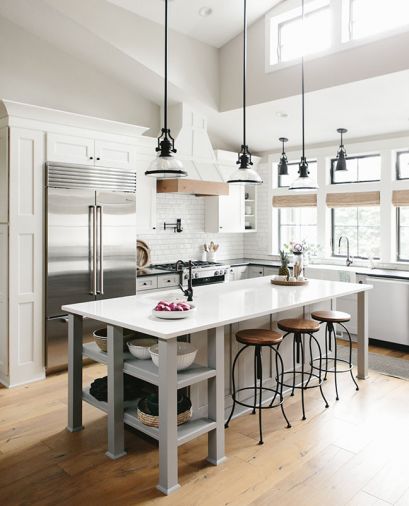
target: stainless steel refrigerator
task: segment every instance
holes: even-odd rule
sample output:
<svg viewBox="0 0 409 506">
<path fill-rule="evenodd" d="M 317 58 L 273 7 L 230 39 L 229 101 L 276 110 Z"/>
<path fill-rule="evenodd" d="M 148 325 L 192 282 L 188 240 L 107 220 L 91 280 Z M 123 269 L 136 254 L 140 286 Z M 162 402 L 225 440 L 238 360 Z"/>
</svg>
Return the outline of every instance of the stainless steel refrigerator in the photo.
<svg viewBox="0 0 409 506">
<path fill-rule="evenodd" d="M 47 163 L 46 211 L 46 327 L 47 353 L 46 362 L 48 371 L 67 367 L 67 317 L 61 309 L 62 305 L 136 294 L 136 210 L 135 205 L 136 173 L 122 170 L 57 163 Z M 84 341 L 92 340 L 92 331 L 102 326 L 91 320 L 84 320 Z"/>
</svg>

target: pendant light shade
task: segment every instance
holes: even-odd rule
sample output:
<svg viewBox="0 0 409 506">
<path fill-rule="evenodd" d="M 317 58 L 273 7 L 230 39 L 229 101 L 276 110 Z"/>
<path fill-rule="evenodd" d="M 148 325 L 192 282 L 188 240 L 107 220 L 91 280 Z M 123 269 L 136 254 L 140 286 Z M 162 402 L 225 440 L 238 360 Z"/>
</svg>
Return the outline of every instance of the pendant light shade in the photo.
<svg viewBox="0 0 409 506">
<path fill-rule="evenodd" d="M 174 157 L 177 151 L 174 145 L 174 140 L 167 125 L 168 107 L 168 0 L 165 0 L 165 43 L 164 47 L 165 51 L 164 62 L 164 126 L 161 130 L 161 135 L 158 137 L 156 150 L 157 156 L 151 163 L 144 175 L 154 177 L 160 179 L 165 179 L 183 177 L 188 175 L 183 166 L 182 162 Z"/>
<path fill-rule="evenodd" d="M 282 153 L 278 166 L 278 172 L 279 176 L 284 176 L 288 175 L 288 161 L 287 156 L 285 152 L 285 144 L 288 140 L 288 139 L 284 137 L 280 137 L 279 140 L 282 144 Z"/>
<path fill-rule="evenodd" d="M 302 154 L 297 179 L 290 185 L 289 190 L 301 191 L 316 190 L 318 189 L 318 185 L 310 175 L 308 168 L 308 163 L 305 156 L 305 97 L 304 74 L 304 57 L 302 54 L 301 65 L 301 86 L 302 108 Z M 304 0 L 302 0 L 302 25 L 304 28 Z"/>
<path fill-rule="evenodd" d="M 345 148 L 343 144 L 343 134 L 347 132 L 348 130 L 344 128 L 338 128 L 337 131 L 341 135 L 341 139 L 339 148 L 336 156 L 337 162 L 335 170 L 338 171 L 346 171 L 347 169 L 346 161 L 347 155 Z"/>
<path fill-rule="evenodd" d="M 244 10 L 243 21 L 244 25 L 243 30 L 243 140 L 236 164 L 240 166 L 228 177 L 227 183 L 232 184 L 244 184 L 255 185 L 262 184 L 263 181 L 257 172 L 250 167 L 253 165 L 251 152 L 250 152 L 246 143 L 246 84 L 247 62 L 247 0 L 243 0 Z"/>
</svg>

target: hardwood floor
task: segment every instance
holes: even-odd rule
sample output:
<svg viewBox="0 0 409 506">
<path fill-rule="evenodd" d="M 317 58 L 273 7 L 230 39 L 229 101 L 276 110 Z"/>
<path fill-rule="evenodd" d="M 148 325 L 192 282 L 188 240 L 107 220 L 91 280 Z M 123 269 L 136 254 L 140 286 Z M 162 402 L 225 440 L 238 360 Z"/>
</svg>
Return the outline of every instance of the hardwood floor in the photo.
<svg viewBox="0 0 409 506">
<path fill-rule="evenodd" d="M 259 447 L 257 417 L 247 415 L 233 421 L 226 433 L 226 448 L 228 459 L 220 467 L 213 467 L 205 461 L 207 445 L 205 436 L 181 447 L 179 468 L 181 489 L 169 497 L 162 496 L 155 488 L 158 470 L 157 444 L 131 430 L 126 431 L 127 457 L 112 462 L 105 456 L 106 432 L 106 416 L 92 407 L 84 404 L 84 431 L 73 434 L 66 432 L 66 373 L 53 376 L 44 381 L 11 390 L 0 389 L 0 505 L 129 505 L 156 504 L 186 506 L 205 505 L 304 506 L 347 505 L 351 506 L 386 505 L 409 506 L 409 474 L 407 462 L 409 451 L 409 382 L 371 372 L 370 379 L 359 382 L 361 390 L 356 392 L 350 378 L 345 373 L 340 381 L 340 401 L 336 402 L 332 383 L 326 381 L 325 390 L 331 406 L 325 409 L 317 388 L 306 393 L 307 421 L 302 422 L 299 396 L 289 397 L 285 406 L 294 428 L 286 429 L 279 410 L 266 411 L 264 419 L 264 445 Z M 104 366 L 94 365 L 84 369 L 84 383 L 104 373 Z"/>
</svg>

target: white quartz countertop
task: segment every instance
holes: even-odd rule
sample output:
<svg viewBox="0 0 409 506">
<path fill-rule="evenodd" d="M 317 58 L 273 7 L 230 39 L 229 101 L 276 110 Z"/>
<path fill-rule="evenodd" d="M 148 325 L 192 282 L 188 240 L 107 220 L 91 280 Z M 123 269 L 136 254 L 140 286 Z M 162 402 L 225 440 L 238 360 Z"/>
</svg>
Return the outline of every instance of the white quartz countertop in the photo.
<svg viewBox="0 0 409 506">
<path fill-rule="evenodd" d="M 272 285 L 268 276 L 226 283 L 199 287 L 194 288 L 194 303 L 198 308 L 189 318 L 177 320 L 163 320 L 152 316 L 152 310 L 158 301 L 172 295 L 181 295 L 180 290 L 164 290 L 124 297 L 63 306 L 63 310 L 69 313 L 91 318 L 109 324 L 152 335 L 161 339 L 167 339 L 278 312 L 356 293 L 371 289 L 372 285 L 320 280 L 311 280 L 305 286 L 280 286 Z"/>
</svg>

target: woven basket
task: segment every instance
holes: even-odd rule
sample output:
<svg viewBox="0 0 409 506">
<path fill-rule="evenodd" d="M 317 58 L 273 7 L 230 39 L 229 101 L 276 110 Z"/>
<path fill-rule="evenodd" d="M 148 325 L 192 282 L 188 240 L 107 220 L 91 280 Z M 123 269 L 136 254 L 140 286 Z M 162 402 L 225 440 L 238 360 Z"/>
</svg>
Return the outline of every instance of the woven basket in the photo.
<svg viewBox="0 0 409 506">
<path fill-rule="evenodd" d="M 158 428 L 159 426 L 159 416 L 153 416 L 149 414 L 145 413 L 138 408 L 137 413 L 138 420 L 142 422 L 145 425 Z M 177 415 L 177 425 L 183 424 L 187 422 L 191 419 L 192 415 L 192 407 L 190 409 Z"/>
</svg>

